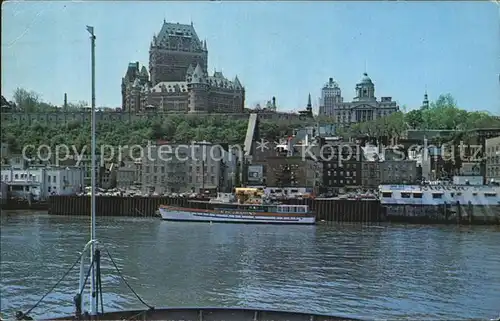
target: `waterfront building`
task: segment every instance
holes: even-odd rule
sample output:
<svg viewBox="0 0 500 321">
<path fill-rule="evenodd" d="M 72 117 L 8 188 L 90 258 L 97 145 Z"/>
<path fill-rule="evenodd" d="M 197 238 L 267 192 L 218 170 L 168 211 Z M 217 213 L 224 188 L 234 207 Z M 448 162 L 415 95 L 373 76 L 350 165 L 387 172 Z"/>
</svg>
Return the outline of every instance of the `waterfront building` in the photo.
<svg viewBox="0 0 500 321">
<path fill-rule="evenodd" d="M 264 179 L 266 186 L 270 186 L 282 188 L 286 187 L 319 188 L 321 181 L 321 166 L 322 164 L 311 159 L 300 156 L 292 156 L 288 157 L 284 155 L 280 155 L 278 156 L 269 156 L 266 161 L 260 164 L 264 166 L 265 170 L 265 177 Z"/>
<path fill-rule="evenodd" d="M 416 182 L 417 176 L 417 162 L 414 160 L 390 160 L 386 159 L 380 163 L 380 171 L 381 173 L 380 178 L 381 184 L 412 184 Z"/>
<path fill-rule="evenodd" d="M 117 185 L 117 168 L 118 168 L 117 164 L 110 162 L 110 163 L 103 164 L 105 165 L 99 167 L 98 177 L 99 177 L 98 183 L 100 188 L 107 189 L 111 189 L 116 187 Z"/>
<path fill-rule="evenodd" d="M 373 161 L 369 161 L 364 159 L 362 162 L 362 186 L 365 188 L 375 188 L 380 185 L 381 180 L 381 176 L 380 169 L 381 162 L 377 160 Z"/>
<path fill-rule="evenodd" d="M 151 110 L 167 113 L 171 112 L 182 113 L 242 113 L 244 109 L 245 90 L 236 75 L 232 81 L 228 79 L 219 71 L 215 71 L 212 75 L 208 75 L 208 51 L 206 41 L 200 40 L 192 24 L 167 23 L 165 20 L 158 35 L 153 36 L 149 51 L 149 73 L 144 66 L 140 67 L 139 62 L 130 63 L 122 80 L 122 107 L 124 111 L 136 113 Z"/>
<path fill-rule="evenodd" d="M 361 186 L 361 162 L 360 160 L 361 150 L 357 144 L 347 144 L 340 141 L 335 141 L 322 146 L 321 151 L 321 160 L 323 164 L 323 187 L 326 191 L 333 192 L 331 191 L 339 192 L 340 188 L 357 188 Z"/>
<path fill-rule="evenodd" d="M 486 171 L 486 178 L 487 182 L 491 182 L 493 180 L 498 183 L 500 183 L 500 136 L 497 137 L 486 139 L 485 144 Z"/>
<path fill-rule="evenodd" d="M 130 188 L 132 186 L 139 185 L 141 182 L 140 176 L 141 170 L 141 162 L 137 161 L 125 160 L 119 165 L 122 165 L 117 168 L 116 179 L 117 188 L 124 189 Z"/>
<path fill-rule="evenodd" d="M 13 197 L 29 198 L 37 200 L 43 200 L 52 195 L 70 195 L 82 191 L 84 187 L 84 169 L 76 167 L 67 167 L 63 168 L 57 167 L 30 167 L 23 169 L 12 168 L 1 170 L 1 174 L 2 182 L 6 183 L 8 187 L 8 191 Z"/>
<path fill-rule="evenodd" d="M 227 151 L 223 146 L 217 145 L 205 141 L 203 142 L 194 142 L 188 145 L 172 144 L 159 144 L 149 147 L 149 156 L 145 154 L 142 160 L 142 188 L 145 193 L 153 192 L 161 194 L 166 193 L 198 192 L 221 190 L 226 190 L 235 173 L 236 165 L 238 161 L 238 154 Z"/>
<path fill-rule="evenodd" d="M 392 100 L 392 97 L 381 97 L 379 101 L 375 96 L 375 85 L 365 72 L 362 78 L 355 86 L 356 95 L 352 102 L 344 102 L 340 86 L 332 78 L 323 86 L 320 101 L 319 115 L 333 117 L 339 126 L 345 126 L 361 122 L 370 121 L 382 117 L 387 116 L 395 112 L 399 111 L 399 107 L 396 102 Z"/>
<path fill-rule="evenodd" d="M 375 188 L 379 186 L 381 182 L 381 165 L 385 158 L 385 154 L 380 151 L 380 147 L 371 144 L 367 144 L 361 148 L 361 183 L 363 188 L 367 188 L 371 189 Z"/>
</svg>

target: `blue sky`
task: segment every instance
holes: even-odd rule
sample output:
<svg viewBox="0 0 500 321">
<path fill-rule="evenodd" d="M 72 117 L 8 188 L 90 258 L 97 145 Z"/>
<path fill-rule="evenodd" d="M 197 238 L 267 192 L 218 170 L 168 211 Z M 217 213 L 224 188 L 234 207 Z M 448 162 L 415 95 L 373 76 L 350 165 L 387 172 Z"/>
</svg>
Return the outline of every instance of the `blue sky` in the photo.
<svg viewBox="0 0 500 321">
<path fill-rule="evenodd" d="M 15 87 L 21 87 L 41 93 L 42 100 L 61 105 L 66 91 L 69 101 L 90 100 L 90 42 L 84 25 L 94 25 L 97 37 L 96 54 L 96 100 L 98 106 L 117 107 L 121 104 L 120 83 L 129 61 L 137 61 L 147 66 L 149 45 L 154 33 L 158 33 L 165 18 L 169 22 L 193 23 L 200 38 L 207 40 L 209 55 L 209 71 L 220 70 L 231 80 L 237 74 L 246 89 L 246 105 L 250 107 L 276 96 L 279 109 L 296 110 L 304 108 L 310 91 L 316 110 L 322 86 L 331 76 L 340 83 L 345 101 L 352 100 L 355 84 L 366 70 L 376 85 L 376 96 L 390 96 L 410 109 L 420 106 L 426 88 L 432 101 L 442 93 L 452 93 L 461 107 L 471 110 L 485 110 L 500 114 L 500 27 L 498 6 L 491 2 L 232 2 L 110 2 L 28 1 L 23 2 L 2 2 L 2 94 L 10 100 Z"/>
</svg>

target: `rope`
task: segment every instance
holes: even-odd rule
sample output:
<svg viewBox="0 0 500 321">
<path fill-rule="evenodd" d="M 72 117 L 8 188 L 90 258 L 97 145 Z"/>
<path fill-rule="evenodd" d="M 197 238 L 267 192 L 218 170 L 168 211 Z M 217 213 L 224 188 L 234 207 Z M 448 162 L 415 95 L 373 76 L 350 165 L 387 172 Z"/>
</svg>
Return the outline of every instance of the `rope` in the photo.
<svg viewBox="0 0 500 321">
<path fill-rule="evenodd" d="M 135 291 L 129 284 L 124 277 L 120 271 L 118 267 L 107 248 L 105 248 L 106 251 L 109 257 L 117 272 L 120 277 L 131 291 L 141 303 L 148 307 L 150 310 L 154 310 L 154 307 L 146 303 Z"/>
<path fill-rule="evenodd" d="M 25 313 L 22 313 L 22 316 L 26 316 L 42 302 L 46 296 L 50 294 L 63 280 L 69 273 L 78 263 L 82 257 L 84 253 L 81 253 L 77 259 L 73 264 L 64 274 L 48 292 L 44 295 L 41 298 L 38 302 Z"/>
</svg>

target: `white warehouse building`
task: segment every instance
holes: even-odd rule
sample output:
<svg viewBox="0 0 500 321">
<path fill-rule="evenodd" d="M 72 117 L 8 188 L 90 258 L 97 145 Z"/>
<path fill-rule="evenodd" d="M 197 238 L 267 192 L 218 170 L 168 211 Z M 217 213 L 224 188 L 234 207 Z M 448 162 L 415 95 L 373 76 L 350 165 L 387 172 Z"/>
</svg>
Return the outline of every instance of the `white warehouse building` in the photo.
<svg viewBox="0 0 500 321">
<path fill-rule="evenodd" d="M 30 197 L 36 200 L 43 200 L 52 195 L 70 195 L 82 191 L 84 187 L 84 169 L 76 167 L 33 167 L 25 169 L 1 169 L 1 181 L 7 184 L 8 190 L 12 196 L 26 198 Z"/>
</svg>

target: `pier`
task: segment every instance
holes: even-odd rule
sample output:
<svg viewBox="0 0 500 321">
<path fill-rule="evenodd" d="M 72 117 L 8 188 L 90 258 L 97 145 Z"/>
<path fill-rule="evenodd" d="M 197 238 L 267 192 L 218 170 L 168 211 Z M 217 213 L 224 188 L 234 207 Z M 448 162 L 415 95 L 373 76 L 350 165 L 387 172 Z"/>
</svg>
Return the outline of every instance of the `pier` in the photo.
<svg viewBox="0 0 500 321">
<path fill-rule="evenodd" d="M 325 199 L 286 199 L 281 202 L 292 205 L 309 205 L 312 210 L 316 212 L 318 221 L 339 222 L 384 222 L 380 205 L 378 201 L 374 200 Z M 97 196 L 97 216 L 120 216 L 143 217 L 154 217 L 160 205 L 170 205 L 182 207 L 188 207 L 188 202 L 195 199 L 176 197 L 131 197 L 109 196 Z M 90 196 L 51 196 L 49 199 L 49 206 L 48 210 L 49 214 L 56 215 L 77 216 L 90 214 Z"/>
<path fill-rule="evenodd" d="M 182 207 L 186 207 L 190 198 L 172 197 L 131 197 L 109 196 L 96 196 L 96 216 L 118 216 L 141 217 L 154 217 L 160 205 L 172 205 Z M 49 204 L 48 213 L 54 215 L 67 215 L 72 216 L 89 215 L 90 211 L 90 196 L 51 196 L 49 199 Z"/>
<path fill-rule="evenodd" d="M 458 206 L 451 212 L 451 206 L 429 207 L 393 206 L 387 206 L 381 205 L 379 200 L 371 199 L 322 198 L 310 199 L 298 198 L 281 200 L 283 204 L 298 205 L 308 205 L 316 213 L 318 222 L 373 223 L 387 222 L 417 224 L 452 224 L 475 225 L 500 225 L 500 214 L 497 209 L 466 206 Z M 160 205 L 170 205 L 182 207 L 188 207 L 189 201 L 196 200 L 192 198 L 159 196 L 141 197 L 106 196 L 96 196 L 97 216 L 155 217 Z M 47 206 L 49 215 L 77 216 L 84 216 L 90 214 L 90 196 L 50 196 Z"/>
</svg>

